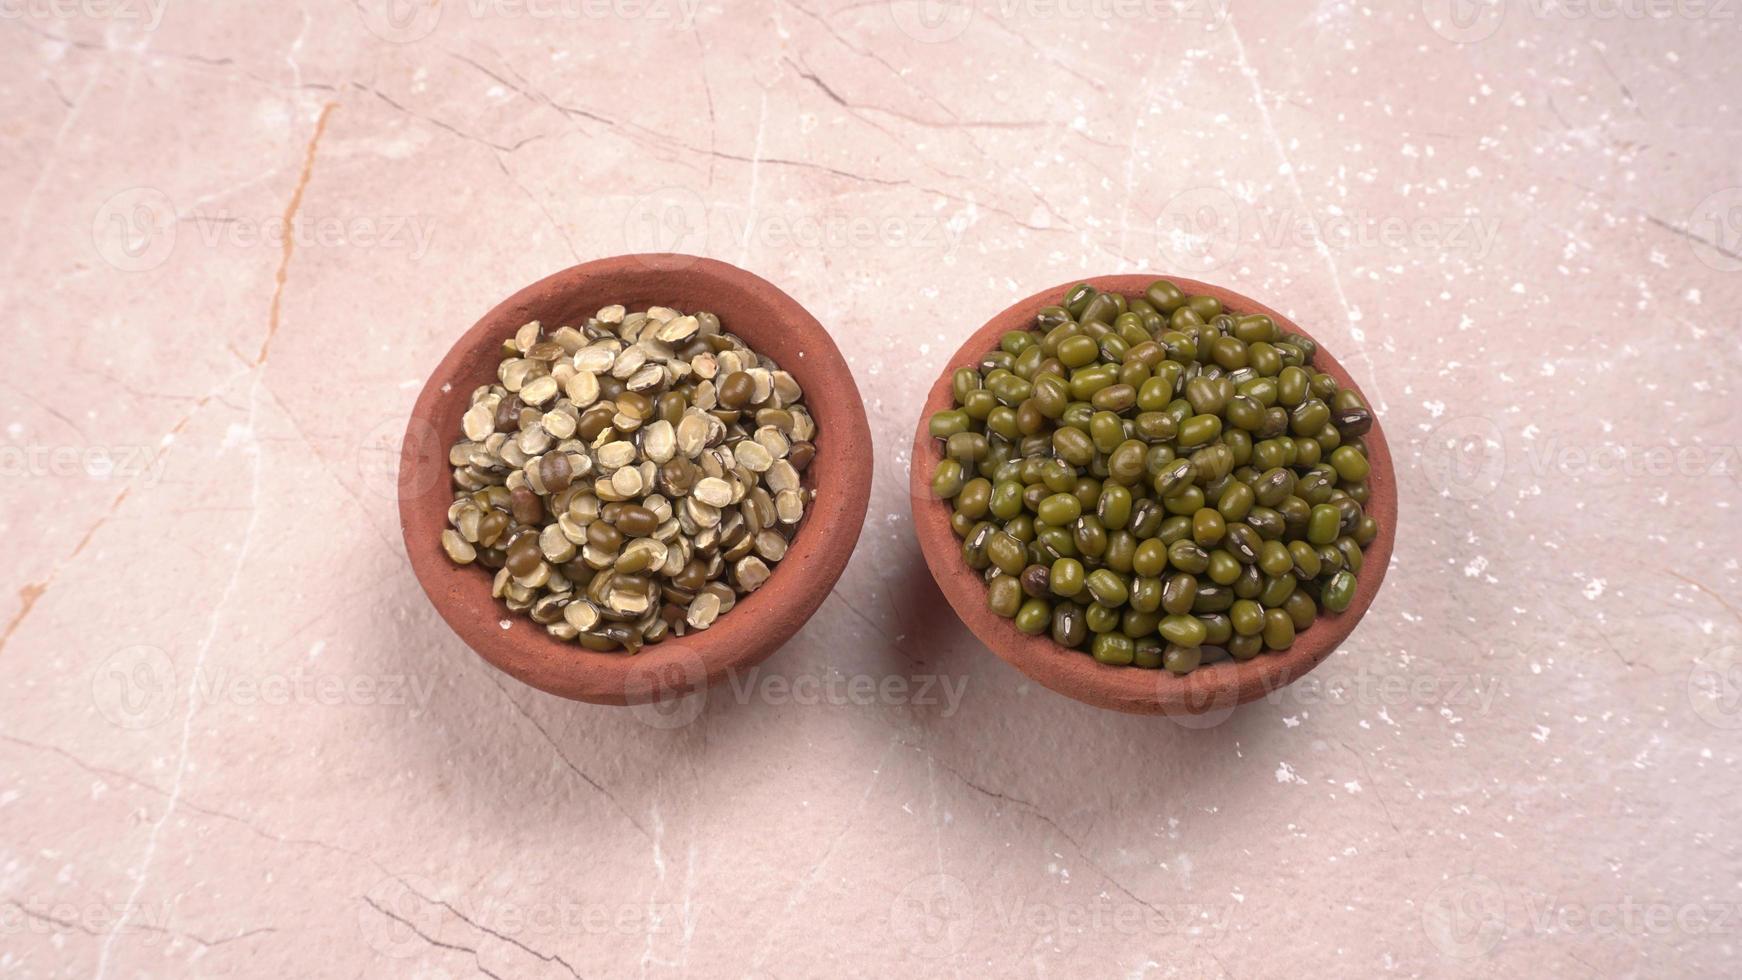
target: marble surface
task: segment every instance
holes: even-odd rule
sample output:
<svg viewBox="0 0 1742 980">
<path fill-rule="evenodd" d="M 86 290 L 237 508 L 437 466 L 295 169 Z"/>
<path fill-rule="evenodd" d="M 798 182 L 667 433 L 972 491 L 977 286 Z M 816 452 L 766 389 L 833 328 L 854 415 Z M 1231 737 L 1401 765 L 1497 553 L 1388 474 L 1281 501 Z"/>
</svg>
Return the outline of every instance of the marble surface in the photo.
<svg viewBox="0 0 1742 980">
<path fill-rule="evenodd" d="M 1742 210 L 1737 4 L 1020 0 L 725 4 L 715 0 L 323 0 L 261 5 L 153 0 L 16 0 L 0 6 L 0 331 L 0 526 L 11 552 L 0 583 L 0 974 L 23 977 L 887 976 L 1720 975 L 1734 971 L 1742 922 L 1742 847 L 1734 838 L 1742 706 L 1741 354 Z M 1400 464 L 1402 523 L 1387 587 L 1345 649 L 1302 684 L 1195 726 L 1098 712 L 1023 681 L 950 618 L 921 565 L 907 521 L 906 449 L 921 393 L 960 337 L 1019 295 L 1084 274 L 1144 270 L 1214 279 L 1267 299 L 1319 333 L 1375 397 Z M 512 289 L 579 260 L 658 247 L 720 256 L 778 282 L 831 328 L 865 391 L 878 460 L 871 515 L 836 597 L 763 669 L 668 712 L 577 706 L 517 685 L 459 646 L 416 587 L 397 540 L 392 453 L 416 389 L 455 334 Z"/>
</svg>

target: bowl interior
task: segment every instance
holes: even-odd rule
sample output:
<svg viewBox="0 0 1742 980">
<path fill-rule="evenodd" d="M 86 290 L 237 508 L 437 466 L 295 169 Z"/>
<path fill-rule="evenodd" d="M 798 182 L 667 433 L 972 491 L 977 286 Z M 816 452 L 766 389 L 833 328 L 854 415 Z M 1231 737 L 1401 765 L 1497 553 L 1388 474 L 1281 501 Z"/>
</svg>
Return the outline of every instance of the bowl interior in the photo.
<svg viewBox="0 0 1742 980">
<path fill-rule="evenodd" d="M 763 279 L 724 263 L 690 256 L 657 254 L 618 257 L 579 265 L 535 283 L 505 300 L 468 329 L 437 367 L 416 402 L 400 457 L 400 522 L 414 570 L 441 616 L 467 644 L 494 665 L 528 684 L 564 697 L 606 704 L 633 704 L 679 696 L 770 655 L 810 617 L 836 582 L 858 537 L 868 501 L 871 469 L 870 437 L 861 399 L 844 359 L 822 326 L 792 298 Z M 654 304 L 717 313 L 723 326 L 796 377 L 817 425 L 816 454 L 803 479 L 818 495 L 767 583 L 718 619 L 710 629 L 645 647 L 640 654 L 599 653 L 559 639 L 490 596 L 491 573 L 479 566 L 453 566 L 439 544 L 452 494 L 447 448 L 460 437 L 459 421 L 476 386 L 495 383 L 501 343 L 523 324 L 537 319 L 548 329 L 580 323 L 612 302 L 637 310 Z"/>
<path fill-rule="evenodd" d="M 985 582 L 961 559 L 960 542 L 949 526 L 950 505 L 930 496 L 930 473 L 942 454 L 926 429 L 930 415 L 952 405 L 951 376 L 955 369 L 975 364 L 1008 330 L 1031 329 L 1041 308 L 1058 304 L 1068 289 L 1083 280 L 1100 290 L 1136 297 L 1160 276 L 1123 275 L 1077 280 L 1035 294 L 1000 313 L 972 335 L 952 357 L 929 392 L 916 429 L 911 477 L 911 491 L 915 528 L 925 560 L 949 603 L 972 632 L 998 655 L 1046 687 L 1089 704 L 1136 713 L 1200 714 L 1255 700 L 1290 683 L 1320 663 L 1347 637 L 1370 605 L 1385 576 L 1395 538 L 1396 486 L 1391 456 L 1378 418 L 1364 439 L 1368 450 L 1370 499 L 1366 509 L 1380 524 L 1379 534 L 1366 549 L 1355 598 L 1342 614 L 1322 614 L 1285 652 L 1268 652 L 1245 662 L 1224 661 L 1178 677 L 1165 671 L 1100 664 L 1084 651 L 1062 648 L 1046 636 L 1030 637 L 987 609 Z M 1168 277 L 1189 294 L 1213 295 L 1231 312 L 1268 314 L 1286 331 L 1313 336 L 1275 310 L 1231 290 L 1183 278 Z M 1360 390 L 1348 373 L 1321 344 L 1313 366 L 1337 379 L 1340 385 Z"/>
</svg>

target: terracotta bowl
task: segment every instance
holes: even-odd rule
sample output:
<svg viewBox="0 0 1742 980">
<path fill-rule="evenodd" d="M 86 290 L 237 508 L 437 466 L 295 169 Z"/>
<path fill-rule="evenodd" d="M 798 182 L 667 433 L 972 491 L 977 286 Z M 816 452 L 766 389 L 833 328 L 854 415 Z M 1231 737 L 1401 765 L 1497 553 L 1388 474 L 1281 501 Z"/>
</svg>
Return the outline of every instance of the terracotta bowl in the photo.
<svg viewBox="0 0 1742 980">
<path fill-rule="evenodd" d="M 1285 652 L 1264 654 L 1245 662 L 1224 661 L 1178 677 L 1164 671 L 1100 664 L 1084 651 L 1063 648 L 1045 636 L 1029 637 L 987 609 L 985 582 L 961 559 L 960 542 L 949 527 L 950 505 L 931 496 L 930 480 L 941 449 L 926 429 L 930 415 L 952 405 L 951 376 L 956 368 L 974 365 L 1007 331 L 1031 328 L 1040 310 L 1059 301 L 1076 280 L 1032 295 L 1003 311 L 974 333 L 951 358 L 928 394 L 915 434 L 911 486 L 914 526 L 927 564 L 947 600 L 970 630 L 996 654 L 1049 689 L 1089 704 L 1133 713 L 1192 715 L 1227 709 L 1262 697 L 1298 679 L 1328 657 L 1351 632 L 1368 609 L 1384 579 L 1394 541 L 1397 510 L 1396 483 L 1387 442 L 1377 420 L 1365 438 L 1371 467 L 1369 512 L 1379 521 L 1380 533 L 1367 549 L 1355 599 L 1344 613 L 1320 616 Z M 1287 331 L 1312 336 L 1279 312 L 1231 290 L 1187 279 L 1172 278 L 1186 293 L 1213 295 L 1234 313 L 1266 313 Z M 1099 289 L 1139 297 L 1157 275 L 1117 275 L 1086 280 Z M 1357 388 L 1348 373 L 1321 345 L 1314 364 L 1346 387 Z"/>
<path fill-rule="evenodd" d="M 767 658 L 799 629 L 822 603 L 845 567 L 860 533 L 869 498 L 872 467 L 871 440 L 861 397 L 843 357 L 823 327 L 797 302 L 764 279 L 719 261 L 672 254 L 619 256 L 578 265 L 534 283 L 504 300 L 464 333 L 432 373 L 415 404 L 402 448 L 399 477 L 400 521 L 413 570 L 438 612 L 461 639 L 489 663 L 531 686 L 567 698 L 602 704 L 638 704 L 678 697 Z M 803 476 L 817 497 L 767 584 L 718 619 L 711 629 L 646 647 L 637 655 L 592 652 L 554 637 L 491 597 L 491 573 L 477 566 L 457 567 L 448 561 L 439 542 L 452 496 L 447 449 L 459 436 L 460 419 L 476 386 L 495 381 L 501 341 L 535 318 L 550 328 L 580 322 L 612 302 L 636 309 L 654 305 L 715 312 L 725 326 L 797 378 L 818 427 L 816 457 Z"/>
</svg>

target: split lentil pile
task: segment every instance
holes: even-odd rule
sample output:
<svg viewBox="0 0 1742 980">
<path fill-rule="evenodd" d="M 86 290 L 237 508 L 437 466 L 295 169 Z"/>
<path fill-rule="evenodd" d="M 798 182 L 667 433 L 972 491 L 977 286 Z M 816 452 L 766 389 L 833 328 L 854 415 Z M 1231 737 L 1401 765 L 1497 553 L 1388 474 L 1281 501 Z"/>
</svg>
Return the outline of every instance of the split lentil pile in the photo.
<svg viewBox="0 0 1742 980">
<path fill-rule="evenodd" d="M 998 349 L 952 375 L 954 407 L 931 416 L 928 432 L 943 445 L 931 491 L 954 506 L 951 521 L 968 565 L 985 576 L 989 608 L 1028 635 L 1050 634 L 1063 647 L 1085 649 L 1099 662 L 1188 673 L 1202 665 L 1287 649 L 1321 612 L 1341 613 L 1355 596 L 1365 548 L 1379 531 L 1367 513 L 1369 465 L 1361 438 L 1372 426 L 1372 414 L 1359 395 L 1313 367 L 1315 342 L 1280 330 L 1268 316 L 1233 314 L 1212 296 L 1185 295 L 1173 282 L 1160 279 L 1134 300 L 1081 284 L 1039 315 L 1035 329 L 1005 333 Z"/>
<path fill-rule="evenodd" d="M 655 307 L 633 314 L 616 304 L 602 309 L 581 328 L 563 326 L 546 336 L 539 322 L 527 323 L 503 344 L 497 383 L 476 388 L 461 422 L 464 437 L 449 450 L 455 493 L 441 543 L 451 561 L 494 569 L 493 595 L 558 637 L 592 650 L 637 652 L 642 645 L 707 628 L 771 576 L 770 566 L 782 559 L 814 493 L 801 485 L 801 475 L 814 458 L 816 427 L 794 378 L 724 329 L 714 314 Z"/>
</svg>

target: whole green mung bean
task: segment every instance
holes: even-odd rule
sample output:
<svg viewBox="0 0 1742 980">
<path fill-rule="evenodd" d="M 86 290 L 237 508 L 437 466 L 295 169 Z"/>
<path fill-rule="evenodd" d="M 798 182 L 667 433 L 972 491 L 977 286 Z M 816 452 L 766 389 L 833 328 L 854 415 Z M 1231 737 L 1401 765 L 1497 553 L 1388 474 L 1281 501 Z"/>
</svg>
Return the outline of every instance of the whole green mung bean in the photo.
<svg viewBox="0 0 1742 980">
<path fill-rule="evenodd" d="M 951 405 L 926 422 L 940 449 L 931 473 L 931 491 L 948 503 L 966 564 L 986 577 L 989 607 L 1025 633 L 1088 652 L 1103 664 L 1185 673 L 1222 661 L 1246 661 L 1268 650 L 1285 650 L 1318 616 L 1342 613 L 1352 604 L 1364 554 L 1381 529 L 1367 510 L 1372 470 L 1364 442 L 1374 416 L 1360 396 L 1314 365 L 1316 344 L 1282 330 L 1269 315 L 1227 310 L 1215 297 L 1191 295 L 1162 279 L 1138 297 L 1119 296 L 1082 283 L 1039 314 L 1033 329 L 1004 333 L 996 349 L 950 374 Z M 516 542 L 495 545 L 506 561 L 535 565 L 536 549 Z M 719 387 L 722 406 L 745 395 L 742 381 L 725 377 Z"/>
<path fill-rule="evenodd" d="M 1120 617 L 1118 612 L 1098 603 L 1090 602 L 1085 611 L 1085 620 L 1091 632 L 1096 633 L 1103 633 L 1110 632 L 1116 629 L 1120 622 Z"/>
<path fill-rule="evenodd" d="M 1072 602 L 1061 602 L 1054 609 L 1051 627 L 1052 636 L 1055 642 L 1063 646 L 1073 648 L 1081 646 L 1089 634 L 1081 608 Z"/>
<path fill-rule="evenodd" d="M 1166 644 L 1153 637 L 1144 637 L 1134 641 L 1134 656 L 1132 665 L 1147 669 L 1153 669 L 1163 666 L 1165 656 Z"/>
<path fill-rule="evenodd" d="M 1098 633 L 1093 640 L 1092 653 L 1096 660 L 1108 664 L 1120 666 L 1133 664 L 1135 645 L 1132 638 L 1119 633 Z"/>
<path fill-rule="evenodd" d="M 995 613 L 1004 618 L 1014 618 L 1023 602 L 1023 592 L 1016 580 L 1006 575 L 998 575 L 988 582 L 988 606 Z"/>
<path fill-rule="evenodd" d="M 1028 600 L 1021 605 L 1015 617 L 1016 628 L 1022 632 L 1031 635 L 1038 635 L 1046 630 L 1051 624 L 1052 612 L 1050 605 L 1043 599 L 1036 598 Z"/>
</svg>

